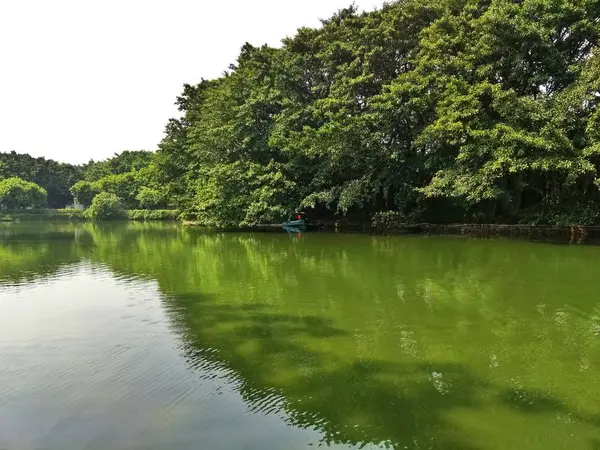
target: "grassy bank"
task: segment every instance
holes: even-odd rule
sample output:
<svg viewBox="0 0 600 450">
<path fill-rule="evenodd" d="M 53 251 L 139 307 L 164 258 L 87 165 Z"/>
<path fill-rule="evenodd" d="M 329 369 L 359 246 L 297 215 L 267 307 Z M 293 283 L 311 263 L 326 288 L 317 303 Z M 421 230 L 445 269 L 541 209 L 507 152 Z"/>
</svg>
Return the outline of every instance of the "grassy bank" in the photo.
<svg viewBox="0 0 600 450">
<path fill-rule="evenodd" d="M 126 210 L 127 219 L 131 220 L 144 221 L 176 220 L 177 220 L 180 215 L 180 210 Z"/>
<path fill-rule="evenodd" d="M 0 221 L 6 222 L 19 221 L 65 221 L 63 220 L 80 221 L 85 220 L 84 215 L 84 211 L 73 209 L 44 209 L 42 210 L 38 210 L 0 211 Z"/>
<path fill-rule="evenodd" d="M 72 209 L 48 209 L 44 210 L 10 211 L 4 211 L 0 212 L 0 222 L 26 221 L 86 221 L 91 219 L 87 218 L 84 210 Z M 179 210 L 126 210 L 122 220 L 145 221 L 170 221 L 177 220 L 180 214 Z"/>
</svg>

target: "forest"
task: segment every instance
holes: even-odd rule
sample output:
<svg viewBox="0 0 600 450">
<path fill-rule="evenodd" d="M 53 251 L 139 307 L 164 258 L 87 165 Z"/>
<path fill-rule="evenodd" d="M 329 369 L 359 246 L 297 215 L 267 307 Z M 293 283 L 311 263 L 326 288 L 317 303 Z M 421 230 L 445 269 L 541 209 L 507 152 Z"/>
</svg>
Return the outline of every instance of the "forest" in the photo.
<svg viewBox="0 0 600 450">
<path fill-rule="evenodd" d="M 9 153 L 0 155 L 0 179 L 20 178 L 45 188 L 49 207 L 62 207 L 75 198 L 87 207 L 98 193 L 109 193 L 127 209 L 179 209 L 184 218 L 215 226 L 235 226 L 277 222 L 296 209 L 308 210 L 317 218 L 346 218 L 358 220 L 443 223 L 470 222 L 544 224 L 596 224 L 600 211 L 600 55 L 597 48 L 600 34 L 600 3 L 596 0 L 406 0 L 390 3 L 372 12 L 360 13 L 353 7 L 341 10 L 315 28 L 302 28 L 276 48 L 245 43 L 237 60 L 219 78 L 185 86 L 176 103 L 182 115 L 169 120 L 157 152 L 124 152 L 106 161 L 74 166 Z"/>
</svg>

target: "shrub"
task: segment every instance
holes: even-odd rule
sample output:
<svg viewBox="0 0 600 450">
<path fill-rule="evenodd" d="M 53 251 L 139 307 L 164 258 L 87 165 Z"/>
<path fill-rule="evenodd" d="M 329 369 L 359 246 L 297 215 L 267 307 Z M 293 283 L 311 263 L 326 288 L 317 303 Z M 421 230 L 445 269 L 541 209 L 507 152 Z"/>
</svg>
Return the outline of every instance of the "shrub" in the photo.
<svg viewBox="0 0 600 450">
<path fill-rule="evenodd" d="M 372 219 L 372 226 L 376 228 L 392 228 L 406 222 L 406 219 L 403 214 L 397 211 L 386 211 L 384 212 L 380 212 L 375 214 Z"/>
<path fill-rule="evenodd" d="M 79 209 L 71 208 L 66 208 L 62 209 L 59 209 L 50 215 L 71 220 L 83 220 L 86 218 L 85 211 Z"/>
<path fill-rule="evenodd" d="M 125 218 L 126 214 L 121 205 L 119 198 L 114 194 L 106 192 L 102 192 L 94 197 L 90 206 L 84 213 L 87 218 L 99 220 L 107 220 Z"/>
</svg>

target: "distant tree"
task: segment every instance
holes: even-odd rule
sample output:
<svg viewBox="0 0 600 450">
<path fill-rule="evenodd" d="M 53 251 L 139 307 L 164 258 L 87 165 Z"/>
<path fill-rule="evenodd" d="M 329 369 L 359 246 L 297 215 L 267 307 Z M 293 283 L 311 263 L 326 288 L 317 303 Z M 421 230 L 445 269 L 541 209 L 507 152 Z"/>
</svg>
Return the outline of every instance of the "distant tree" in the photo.
<svg viewBox="0 0 600 450">
<path fill-rule="evenodd" d="M 0 207 L 7 209 L 14 209 L 37 208 L 44 206 L 47 200 L 47 190 L 34 183 L 25 181 L 17 177 L 11 177 L 0 181 Z"/>
</svg>

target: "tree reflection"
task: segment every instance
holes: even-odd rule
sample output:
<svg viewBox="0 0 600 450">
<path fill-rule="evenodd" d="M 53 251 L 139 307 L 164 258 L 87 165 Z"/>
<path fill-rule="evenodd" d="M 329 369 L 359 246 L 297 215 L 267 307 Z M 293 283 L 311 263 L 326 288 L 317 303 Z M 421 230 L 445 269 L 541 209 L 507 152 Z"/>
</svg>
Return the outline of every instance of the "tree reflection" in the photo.
<svg viewBox="0 0 600 450">
<path fill-rule="evenodd" d="M 462 240 L 442 238 L 373 238 L 362 236 L 308 235 L 297 241 L 285 235 L 209 233 L 153 224 L 83 225 L 77 229 L 88 238 L 3 240 L 0 249 L 19 263 L 22 271 L 45 267 L 45 261 L 79 261 L 84 259 L 107 266 L 116 274 L 155 280 L 164 294 L 164 307 L 174 331 L 181 337 L 182 353 L 192 369 L 203 368 L 238 390 L 253 411 L 277 415 L 295 426 L 321 430 L 324 444 L 383 445 L 396 448 L 487 448 L 492 440 L 498 448 L 514 448 L 530 434 L 541 437 L 528 448 L 545 448 L 574 434 L 569 427 L 577 423 L 577 438 L 587 445 L 599 437 L 596 399 L 586 393 L 599 391 L 600 345 L 598 335 L 600 311 L 594 287 L 589 281 L 600 258 L 595 248 L 546 246 L 519 242 Z M 0 264 L 0 277 L 10 279 L 10 271 Z"/>
</svg>

